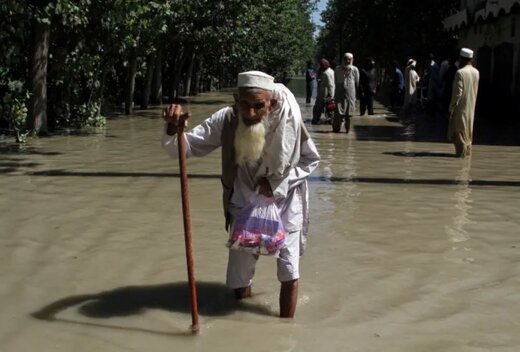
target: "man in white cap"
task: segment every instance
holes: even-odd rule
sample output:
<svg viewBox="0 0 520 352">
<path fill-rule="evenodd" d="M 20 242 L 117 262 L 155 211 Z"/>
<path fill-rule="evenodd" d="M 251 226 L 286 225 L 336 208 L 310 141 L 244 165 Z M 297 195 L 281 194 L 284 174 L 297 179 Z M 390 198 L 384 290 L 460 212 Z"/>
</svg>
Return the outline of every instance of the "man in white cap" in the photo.
<svg viewBox="0 0 520 352">
<path fill-rule="evenodd" d="M 415 69 L 416 65 L 416 60 L 412 59 L 409 59 L 405 71 L 405 88 L 404 103 L 401 109 L 401 115 L 406 118 L 414 107 L 416 102 L 416 97 L 417 85 L 420 79 L 418 74 Z"/>
<path fill-rule="evenodd" d="M 456 73 L 453 83 L 452 94 L 449 109 L 449 119 L 448 138 L 454 143 L 457 157 L 465 157 L 471 154 L 475 108 L 478 90 L 479 76 L 478 70 L 472 66 L 473 55 L 473 51 L 467 48 L 462 48 L 459 54 L 459 68 Z"/>
<path fill-rule="evenodd" d="M 353 54 L 346 52 L 344 56 L 342 65 L 338 65 L 334 73 L 336 86 L 334 99 L 337 107 L 333 122 L 332 123 L 333 132 L 340 132 L 341 124 L 344 120 L 345 131 L 348 133 L 350 129 L 350 124 L 351 118 L 354 114 L 356 100 L 356 96 L 359 85 L 359 80 L 360 76 L 358 68 L 353 65 Z"/>
<path fill-rule="evenodd" d="M 255 204 L 250 204 L 252 199 L 258 199 L 257 194 L 275 199 L 286 234 L 286 239 L 277 259 L 277 276 L 281 283 L 280 298 L 280 317 L 293 318 L 296 309 L 299 273 L 299 256 L 303 253 L 308 225 L 308 199 L 307 178 L 319 165 L 319 154 L 303 124 L 300 109 L 293 94 L 283 85 L 274 83 L 273 77 L 258 71 L 249 71 L 238 74 L 238 89 L 233 107 L 224 107 L 185 135 L 187 156 L 203 156 L 222 146 L 222 179 L 226 230 L 231 226 L 239 213 Z M 227 272 L 227 285 L 234 290 L 237 299 L 250 297 L 257 256 L 251 253 L 230 249 Z M 186 124 L 187 115 L 182 113 L 182 106 L 173 104 L 166 108 L 163 117 L 166 122 L 166 130 L 161 143 L 172 158 L 177 158 L 177 143 L 175 135 L 178 124 Z"/>
</svg>

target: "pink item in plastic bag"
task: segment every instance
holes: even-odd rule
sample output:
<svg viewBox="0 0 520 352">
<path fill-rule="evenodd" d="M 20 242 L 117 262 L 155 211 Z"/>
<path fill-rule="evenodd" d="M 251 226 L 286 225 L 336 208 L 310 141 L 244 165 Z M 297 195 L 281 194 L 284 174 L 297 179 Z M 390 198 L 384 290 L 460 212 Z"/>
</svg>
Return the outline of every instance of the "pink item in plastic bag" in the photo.
<svg viewBox="0 0 520 352">
<path fill-rule="evenodd" d="M 285 232 L 280 217 L 278 209 L 273 198 L 267 198 L 259 195 L 255 206 L 240 213 L 234 220 L 230 238 L 226 246 L 232 249 L 241 250 L 262 255 L 272 255 L 277 256 L 285 241 Z"/>
</svg>

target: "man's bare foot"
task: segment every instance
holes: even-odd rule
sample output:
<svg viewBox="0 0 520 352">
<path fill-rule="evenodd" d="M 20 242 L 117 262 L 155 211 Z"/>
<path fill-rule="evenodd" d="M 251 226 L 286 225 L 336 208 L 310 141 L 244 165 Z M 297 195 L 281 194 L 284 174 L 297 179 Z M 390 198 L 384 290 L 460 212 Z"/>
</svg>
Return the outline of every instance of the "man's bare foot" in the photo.
<svg viewBox="0 0 520 352">
<path fill-rule="evenodd" d="M 235 298 L 239 300 L 251 297 L 252 293 L 251 286 L 247 286 L 249 287 L 245 287 L 234 289 Z"/>
</svg>

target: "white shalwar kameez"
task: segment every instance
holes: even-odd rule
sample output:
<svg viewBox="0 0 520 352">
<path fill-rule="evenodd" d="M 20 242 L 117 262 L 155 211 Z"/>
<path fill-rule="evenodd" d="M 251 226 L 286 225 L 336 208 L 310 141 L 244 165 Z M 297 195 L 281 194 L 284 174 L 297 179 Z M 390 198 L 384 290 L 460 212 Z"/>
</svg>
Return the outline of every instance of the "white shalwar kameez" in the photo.
<svg viewBox="0 0 520 352">
<path fill-rule="evenodd" d="M 306 236 L 308 220 L 308 202 L 307 177 L 315 170 L 319 163 L 319 154 L 311 138 L 301 142 L 301 115 L 299 107 L 294 97 L 285 86 L 277 84 L 273 96 L 278 102 L 278 106 L 274 109 L 269 118 L 270 122 L 266 136 L 266 144 L 261 158 L 257 163 L 246 165 L 238 165 L 230 205 L 230 212 L 234 218 L 241 210 L 250 206 L 250 201 L 254 198 L 258 179 L 264 177 L 269 180 L 286 232 L 286 240 L 277 260 L 278 266 L 278 278 L 281 282 L 299 279 L 299 257 L 303 252 Z M 229 106 L 218 111 L 192 130 L 184 134 L 186 143 L 187 156 L 204 156 L 221 146 L 221 135 L 225 120 L 231 116 L 232 110 Z M 257 257 L 249 253 L 230 249 L 227 276 L 227 284 L 231 289 L 251 286 Z M 176 159 L 178 155 L 176 136 L 163 135 L 162 145 L 172 158 Z"/>
</svg>

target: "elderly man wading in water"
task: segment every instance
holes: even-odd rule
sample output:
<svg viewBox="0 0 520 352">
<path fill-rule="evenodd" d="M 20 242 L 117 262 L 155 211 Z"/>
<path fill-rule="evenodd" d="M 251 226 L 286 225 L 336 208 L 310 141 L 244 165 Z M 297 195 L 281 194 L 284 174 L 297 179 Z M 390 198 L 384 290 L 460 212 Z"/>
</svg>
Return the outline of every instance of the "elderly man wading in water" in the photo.
<svg viewBox="0 0 520 352">
<path fill-rule="evenodd" d="M 260 194 L 273 200 L 279 210 L 286 237 L 277 259 L 277 276 L 281 283 L 280 298 L 280 317 L 293 318 L 296 309 L 299 273 L 299 256 L 303 254 L 308 224 L 308 199 L 307 178 L 319 164 L 319 154 L 303 124 L 300 110 L 293 94 L 283 85 L 274 83 L 273 77 L 259 71 L 251 71 L 238 74 L 238 92 L 235 96 L 235 106 L 221 109 L 185 135 L 187 156 L 203 156 L 222 146 L 222 177 L 224 209 L 227 230 L 242 211 L 256 204 L 251 204 Z M 227 285 L 234 290 L 237 299 L 251 297 L 251 287 L 258 255 L 230 248 L 227 272 Z M 178 123 L 186 123 L 181 105 L 172 104 L 163 112 L 167 127 L 161 143 L 172 158 L 178 158 L 177 142 L 175 135 Z"/>
</svg>

